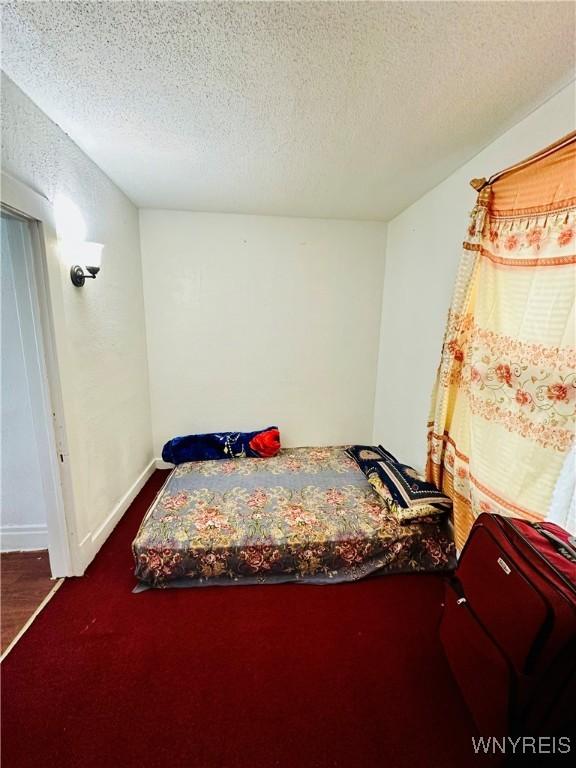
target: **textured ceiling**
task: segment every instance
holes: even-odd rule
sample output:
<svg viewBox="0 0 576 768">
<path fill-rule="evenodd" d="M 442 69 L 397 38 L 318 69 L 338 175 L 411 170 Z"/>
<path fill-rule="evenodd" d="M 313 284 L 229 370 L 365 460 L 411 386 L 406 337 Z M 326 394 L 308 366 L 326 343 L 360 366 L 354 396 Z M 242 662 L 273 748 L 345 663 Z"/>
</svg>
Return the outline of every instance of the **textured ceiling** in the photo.
<svg viewBox="0 0 576 768">
<path fill-rule="evenodd" d="M 24 2 L 3 4 L 2 69 L 140 206 L 230 212 L 388 220 L 570 80 L 574 72 L 574 4 L 570 2 L 253 2 L 207 3 L 185 2 Z"/>
</svg>

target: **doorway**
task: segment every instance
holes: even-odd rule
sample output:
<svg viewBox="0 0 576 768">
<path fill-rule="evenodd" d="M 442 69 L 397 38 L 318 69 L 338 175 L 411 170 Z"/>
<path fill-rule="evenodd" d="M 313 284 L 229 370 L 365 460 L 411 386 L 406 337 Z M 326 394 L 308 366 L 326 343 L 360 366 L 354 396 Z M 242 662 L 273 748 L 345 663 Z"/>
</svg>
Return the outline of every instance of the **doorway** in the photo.
<svg viewBox="0 0 576 768">
<path fill-rule="evenodd" d="M 71 573 L 70 556 L 59 462 L 62 458 L 56 439 L 58 409 L 53 406 L 47 360 L 53 352 L 50 323 L 46 322 L 46 294 L 42 229 L 39 221 L 3 204 L 0 212 L 2 295 L 1 315 L 2 327 L 1 410 L 2 422 L 0 547 L 2 551 L 48 552 L 49 575 L 57 577 Z"/>
<path fill-rule="evenodd" d="M 33 262 L 33 223 L 2 210 L 0 214 L 1 334 L 0 403 L 1 429 L 0 536 L 0 552 L 2 575 L 2 618 L 1 649 L 3 653 L 54 588 L 49 556 L 48 525 L 51 483 L 46 481 L 46 452 L 55 448 L 54 444 L 46 444 L 50 432 L 42 422 L 45 415 L 37 400 L 49 402 L 48 394 L 44 391 L 46 383 L 42 346 L 36 326 L 33 287 L 27 283 L 27 266 Z"/>
<path fill-rule="evenodd" d="M 34 422 L 32 402 L 42 384 L 35 354 L 36 339 L 30 297 L 25 280 L 26 251 L 32 249 L 31 224 L 1 211 L 1 339 L 2 349 L 1 392 L 2 450 L 1 517 L 0 538 L 2 551 L 35 551 L 48 550 L 47 501 L 43 488 L 42 467 L 42 436 Z"/>
</svg>

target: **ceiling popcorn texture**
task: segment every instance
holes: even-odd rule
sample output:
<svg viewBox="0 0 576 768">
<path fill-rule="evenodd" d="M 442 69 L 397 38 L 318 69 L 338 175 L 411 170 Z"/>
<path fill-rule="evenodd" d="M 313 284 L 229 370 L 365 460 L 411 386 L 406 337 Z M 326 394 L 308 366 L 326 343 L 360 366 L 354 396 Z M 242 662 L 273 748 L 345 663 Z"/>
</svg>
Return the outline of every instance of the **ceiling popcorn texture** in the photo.
<svg viewBox="0 0 576 768">
<path fill-rule="evenodd" d="M 330 218 L 389 219 L 443 179 L 574 77 L 574 5 L 555 2 L 254 2 L 207 3 L 185 2 L 21 2 L 3 4 L 2 67 L 10 78 L 92 158 L 138 206 L 147 207 Z"/>
</svg>

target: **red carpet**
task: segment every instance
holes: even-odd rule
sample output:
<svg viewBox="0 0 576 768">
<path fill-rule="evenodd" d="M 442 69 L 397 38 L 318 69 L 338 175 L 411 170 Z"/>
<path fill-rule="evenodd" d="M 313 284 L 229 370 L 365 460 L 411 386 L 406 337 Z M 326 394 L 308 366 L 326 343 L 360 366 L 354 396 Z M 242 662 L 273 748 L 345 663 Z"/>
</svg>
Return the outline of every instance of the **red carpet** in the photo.
<svg viewBox="0 0 576 768">
<path fill-rule="evenodd" d="M 473 728 L 444 660 L 436 635 L 442 596 L 442 579 L 431 575 L 390 576 L 354 584 L 327 586 L 284 585 L 151 591 L 135 595 L 130 544 L 141 519 L 166 475 L 157 471 L 126 514 L 83 578 L 66 582 L 2 665 L 2 768 L 167 768 L 333 768 L 341 766 L 364 768 L 465 768 L 470 765 L 487 765 L 487 756 L 474 758 L 471 739 Z"/>
</svg>

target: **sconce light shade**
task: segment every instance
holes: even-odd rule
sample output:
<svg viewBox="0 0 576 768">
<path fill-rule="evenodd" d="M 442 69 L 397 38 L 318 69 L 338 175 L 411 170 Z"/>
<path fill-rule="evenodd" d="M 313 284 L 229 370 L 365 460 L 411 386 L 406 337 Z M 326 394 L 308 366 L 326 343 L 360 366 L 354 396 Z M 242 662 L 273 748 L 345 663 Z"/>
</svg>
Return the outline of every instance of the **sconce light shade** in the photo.
<svg viewBox="0 0 576 768">
<path fill-rule="evenodd" d="M 78 258 L 85 266 L 88 274 L 85 273 L 83 267 L 77 264 L 71 266 L 70 275 L 72 283 L 77 287 L 82 287 L 87 279 L 95 279 L 100 269 L 103 246 L 103 244 L 92 242 L 84 242 L 78 244 L 77 248 Z"/>
</svg>

